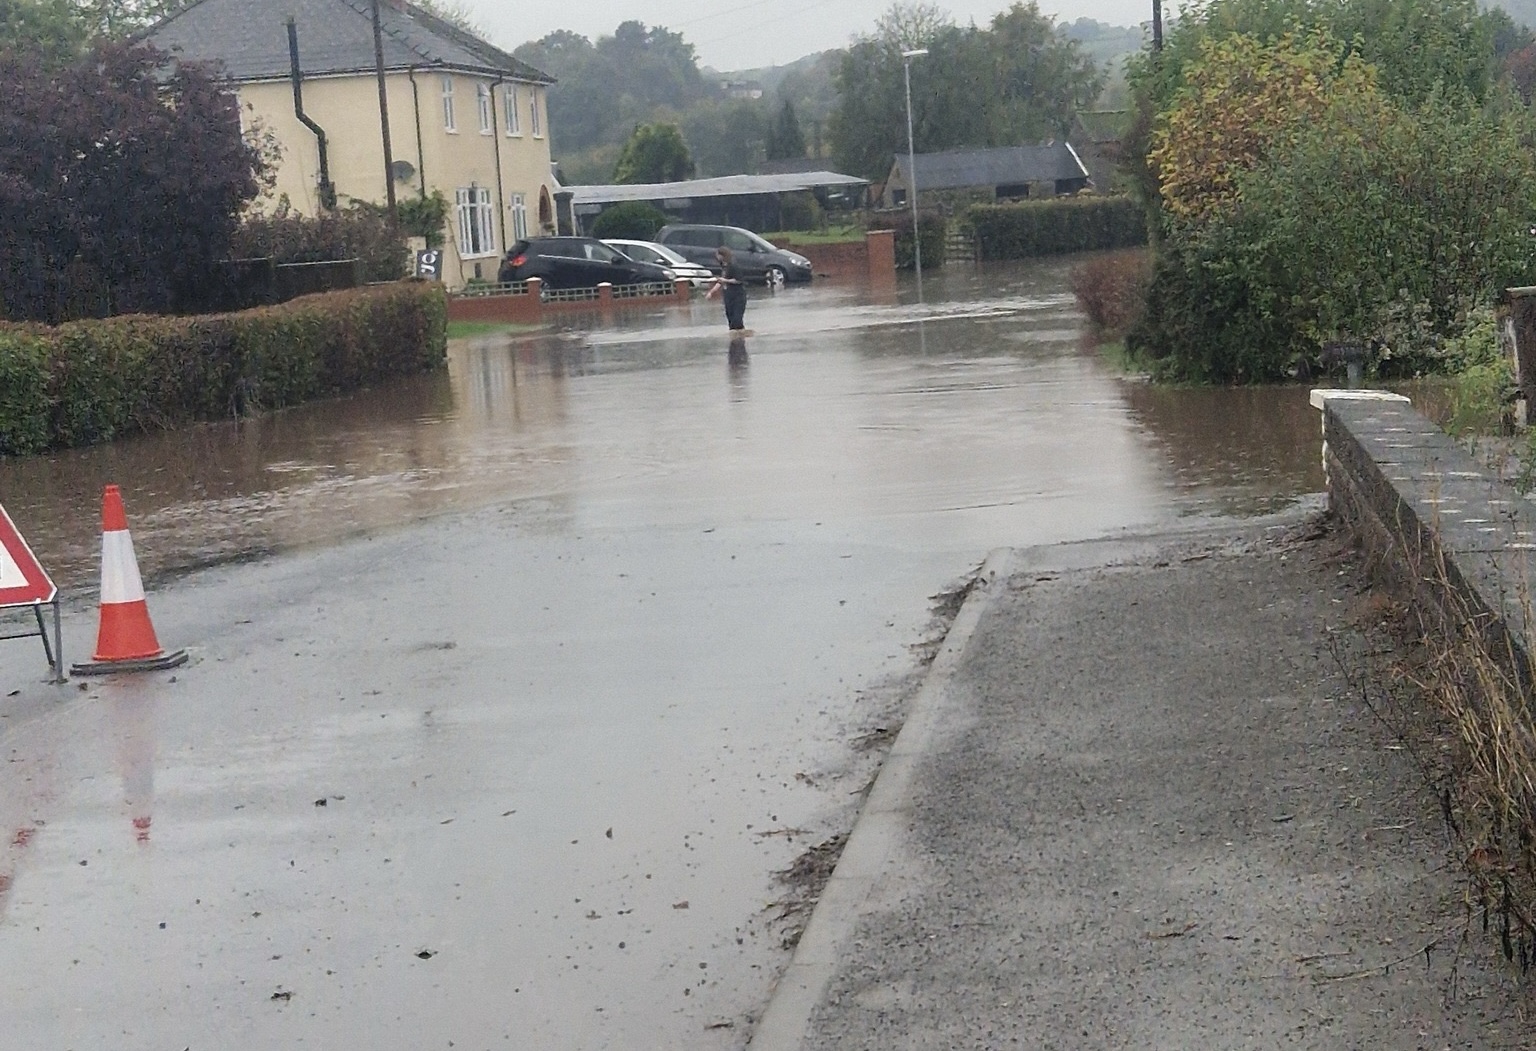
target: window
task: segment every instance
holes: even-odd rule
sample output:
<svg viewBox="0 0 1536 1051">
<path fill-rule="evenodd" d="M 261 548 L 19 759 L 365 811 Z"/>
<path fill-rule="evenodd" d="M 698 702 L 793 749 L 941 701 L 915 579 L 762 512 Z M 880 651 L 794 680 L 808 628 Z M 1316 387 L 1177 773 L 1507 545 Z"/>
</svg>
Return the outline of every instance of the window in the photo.
<svg viewBox="0 0 1536 1051">
<path fill-rule="evenodd" d="M 528 216 L 524 194 L 511 194 L 512 235 L 515 240 L 522 240 L 528 237 Z"/>
<path fill-rule="evenodd" d="M 477 85 L 477 96 L 479 127 L 480 133 L 484 135 L 491 135 L 494 131 L 494 121 L 491 90 L 489 86 L 483 83 Z"/>
<path fill-rule="evenodd" d="M 517 85 L 508 85 L 504 90 L 504 105 L 506 128 L 506 135 L 511 136 L 522 136 L 519 90 Z"/>
<path fill-rule="evenodd" d="M 459 254 L 462 259 L 495 254 L 493 220 L 494 216 L 489 189 L 472 185 L 455 191 Z"/>
<path fill-rule="evenodd" d="M 450 132 L 457 132 L 454 107 L 454 86 L 453 77 L 444 75 L 441 79 L 444 122 L 444 128 Z"/>
<path fill-rule="evenodd" d="M 533 89 L 530 93 L 530 126 L 533 137 L 542 138 L 542 130 L 539 106 L 539 93 Z"/>
<path fill-rule="evenodd" d="M 758 250 L 749 237 L 737 231 L 724 231 L 724 245 L 733 252 L 753 252 Z"/>
</svg>

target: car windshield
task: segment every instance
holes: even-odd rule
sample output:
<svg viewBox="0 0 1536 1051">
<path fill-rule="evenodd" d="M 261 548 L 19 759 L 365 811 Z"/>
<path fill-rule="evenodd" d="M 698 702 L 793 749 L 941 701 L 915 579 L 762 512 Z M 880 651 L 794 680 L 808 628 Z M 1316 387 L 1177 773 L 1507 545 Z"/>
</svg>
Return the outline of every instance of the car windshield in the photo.
<svg viewBox="0 0 1536 1051">
<path fill-rule="evenodd" d="M 647 245 L 647 250 L 651 252 L 654 257 L 653 261 L 669 265 L 687 265 L 687 259 L 665 246 L 657 245 Z"/>
</svg>

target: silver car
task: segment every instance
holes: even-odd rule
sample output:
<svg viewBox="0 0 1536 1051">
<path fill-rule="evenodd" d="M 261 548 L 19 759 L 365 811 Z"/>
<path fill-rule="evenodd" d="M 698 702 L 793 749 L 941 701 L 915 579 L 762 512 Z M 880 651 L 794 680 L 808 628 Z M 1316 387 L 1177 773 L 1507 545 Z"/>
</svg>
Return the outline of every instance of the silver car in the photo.
<svg viewBox="0 0 1536 1051">
<path fill-rule="evenodd" d="M 655 264 L 673 272 L 676 278 L 687 280 L 693 288 L 698 288 L 712 281 L 713 275 L 708 268 L 692 262 L 665 246 L 651 242 L 625 239 L 604 239 L 604 243 L 637 262 Z"/>
</svg>

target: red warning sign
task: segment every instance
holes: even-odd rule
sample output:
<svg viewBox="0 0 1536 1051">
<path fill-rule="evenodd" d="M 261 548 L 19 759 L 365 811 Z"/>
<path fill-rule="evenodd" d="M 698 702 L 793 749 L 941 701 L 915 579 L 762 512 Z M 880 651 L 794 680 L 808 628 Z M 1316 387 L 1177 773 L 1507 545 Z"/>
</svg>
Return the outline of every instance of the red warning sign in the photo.
<svg viewBox="0 0 1536 1051">
<path fill-rule="evenodd" d="M 56 588 L 19 532 L 4 508 L 0 505 L 0 608 L 52 602 L 57 594 Z"/>
</svg>

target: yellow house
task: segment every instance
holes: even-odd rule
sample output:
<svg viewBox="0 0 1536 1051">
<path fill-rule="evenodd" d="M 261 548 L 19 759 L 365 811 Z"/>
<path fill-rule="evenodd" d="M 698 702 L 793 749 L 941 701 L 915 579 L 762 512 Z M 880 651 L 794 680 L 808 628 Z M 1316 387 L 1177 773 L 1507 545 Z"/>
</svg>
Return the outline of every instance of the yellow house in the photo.
<svg viewBox="0 0 1536 1051">
<path fill-rule="evenodd" d="M 144 40 L 182 60 L 219 64 L 239 97 L 244 127 L 273 136 L 281 151 L 272 201 L 283 198 L 307 216 L 354 201 L 385 203 L 390 179 L 398 198 L 441 191 L 449 205 L 442 275 L 455 288 L 476 277 L 494 281 L 503 249 L 521 237 L 555 230 L 556 221 L 545 93 L 553 79 L 507 53 L 404 0 L 377 0 L 378 42 L 385 76 L 382 94 L 377 77 L 373 0 L 198 0 L 145 33 Z M 385 112 L 392 163 L 386 166 Z"/>
</svg>

